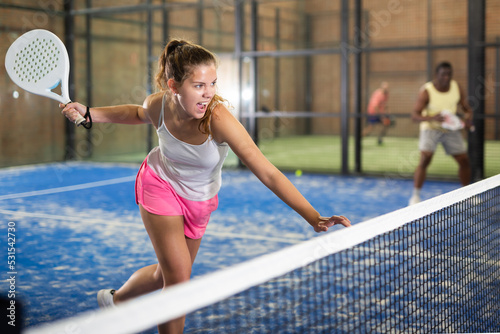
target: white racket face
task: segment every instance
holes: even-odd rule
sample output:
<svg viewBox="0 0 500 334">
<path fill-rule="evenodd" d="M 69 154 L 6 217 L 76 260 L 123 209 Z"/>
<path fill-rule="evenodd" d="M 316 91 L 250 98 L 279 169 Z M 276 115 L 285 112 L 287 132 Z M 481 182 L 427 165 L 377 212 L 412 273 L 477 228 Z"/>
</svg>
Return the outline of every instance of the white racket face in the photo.
<svg viewBox="0 0 500 334">
<path fill-rule="evenodd" d="M 65 47 L 61 40 L 54 34 L 49 31 L 41 29 L 37 29 L 28 32 L 19 37 L 9 48 L 6 55 L 5 64 L 7 72 L 12 81 L 21 88 L 29 92 L 54 99 L 64 104 L 70 102 L 68 90 L 69 66 L 69 58 Z M 51 90 L 55 88 L 61 83 L 61 96 Z"/>
<path fill-rule="evenodd" d="M 464 124 L 460 119 L 460 118 L 448 110 L 442 110 L 441 115 L 445 118 L 444 122 L 442 122 L 441 126 L 445 129 L 455 131 L 464 128 Z"/>
</svg>

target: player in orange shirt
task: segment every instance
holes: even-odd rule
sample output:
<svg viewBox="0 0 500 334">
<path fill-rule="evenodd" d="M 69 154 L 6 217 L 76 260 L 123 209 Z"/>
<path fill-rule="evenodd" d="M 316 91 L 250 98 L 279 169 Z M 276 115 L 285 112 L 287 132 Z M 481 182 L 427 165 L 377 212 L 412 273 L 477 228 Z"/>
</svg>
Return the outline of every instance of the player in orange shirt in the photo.
<svg viewBox="0 0 500 334">
<path fill-rule="evenodd" d="M 367 120 L 368 125 L 366 127 L 363 132 L 363 137 L 369 135 L 373 130 L 375 125 L 379 124 L 383 125 L 378 136 L 378 144 L 381 145 L 388 128 L 391 124 L 391 120 L 387 115 L 387 103 L 389 95 L 389 90 L 388 92 L 389 84 L 385 81 L 381 83 L 379 88 L 374 91 L 370 99 L 367 110 L 368 115 Z"/>
</svg>

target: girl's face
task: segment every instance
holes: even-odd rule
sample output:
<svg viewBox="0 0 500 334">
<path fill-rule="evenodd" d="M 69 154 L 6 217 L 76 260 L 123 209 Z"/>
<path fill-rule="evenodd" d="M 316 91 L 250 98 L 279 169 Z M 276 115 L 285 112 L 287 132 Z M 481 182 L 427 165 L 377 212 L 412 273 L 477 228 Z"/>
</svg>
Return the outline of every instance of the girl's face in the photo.
<svg viewBox="0 0 500 334">
<path fill-rule="evenodd" d="M 207 109 L 208 104 L 216 93 L 216 87 L 217 75 L 215 65 L 199 65 L 194 69 L 192 74 L 184 81 L 182 85 L 177 88 L 176 97 L 187 119 L 201 119 L 204 115 Z"/>
</svg>

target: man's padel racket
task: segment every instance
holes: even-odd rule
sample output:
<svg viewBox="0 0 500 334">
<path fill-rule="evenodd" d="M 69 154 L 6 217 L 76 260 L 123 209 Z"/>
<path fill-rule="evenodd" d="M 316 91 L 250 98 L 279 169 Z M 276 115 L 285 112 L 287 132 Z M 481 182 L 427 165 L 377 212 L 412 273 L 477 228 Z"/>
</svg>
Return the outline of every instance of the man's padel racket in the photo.
<svg viewBox="0 0 500 334">
<path fill-rule="evenodd" d="M 448 110 L 443 110 L 442 109 L 441 114 L 444 118 L 444 120 L 441 124 L 442 128 L 453 131 L 459 130 L 464 128 L 464 122 L 455 114 Z"/>
<path fill-rule="evenodd" d="M 68 87 L 70 64 L 67 51 L 63 43 L 56 35 L 49 31 L 41 29 L 35 29 L 24 34 L 15 40 L 9 48 L 6 55 L 5 62 L 6 71 L 13 82 L 21 88 L 31 93 L 53 99 L 65 105 L 71 102 Z M 80 116 L 74 123 L 89 128 L 84 117 Z M 61 96 L 51 90 L 61 84 Z"/>
</svg>

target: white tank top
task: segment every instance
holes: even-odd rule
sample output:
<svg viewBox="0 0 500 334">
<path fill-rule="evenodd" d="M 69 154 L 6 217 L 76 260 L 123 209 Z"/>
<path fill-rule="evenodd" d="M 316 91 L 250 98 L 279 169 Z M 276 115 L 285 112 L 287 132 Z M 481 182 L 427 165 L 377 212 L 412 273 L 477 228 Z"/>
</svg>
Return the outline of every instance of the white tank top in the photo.
<svg viewBox="0 0 500 334">
<path fill-rule="evenodd" d="M 182 141 L 174 137 L 167 128 L 164 122 L 164 116 L 165 94 L 162 101 L 162 107 L 159 119 L 157 132 L 159 140 L 159 146 L 154 148 L 149 154 L 147 163 L 159 177 L 169 182 L 175 190 L 179 196 L 192 201 L 202 201 L 210 199 L 217 194 L 221 186 L 221 171 L 224 161 L 227 156 L 229 147 L 226 143 L 220 144 L 215 141 L 210 135 L 205 142 L 199 145 L 193 145 Z"/>
</svg>

